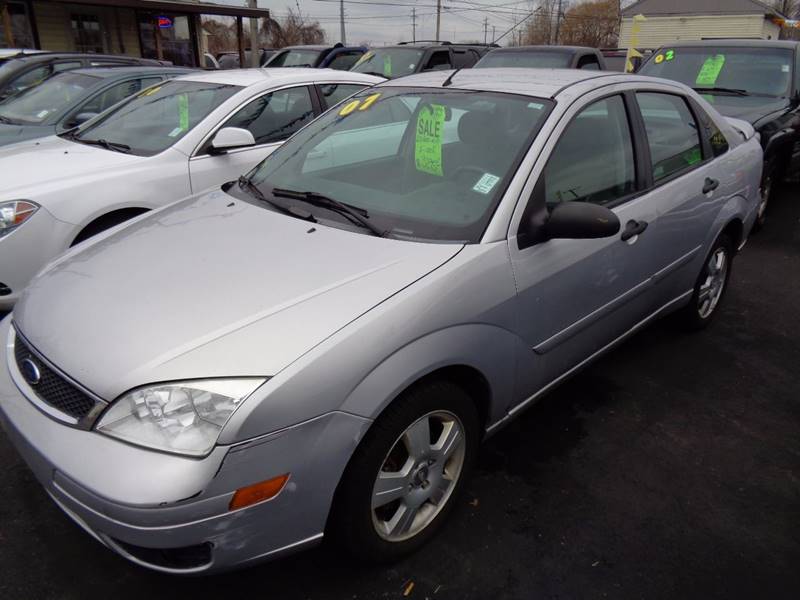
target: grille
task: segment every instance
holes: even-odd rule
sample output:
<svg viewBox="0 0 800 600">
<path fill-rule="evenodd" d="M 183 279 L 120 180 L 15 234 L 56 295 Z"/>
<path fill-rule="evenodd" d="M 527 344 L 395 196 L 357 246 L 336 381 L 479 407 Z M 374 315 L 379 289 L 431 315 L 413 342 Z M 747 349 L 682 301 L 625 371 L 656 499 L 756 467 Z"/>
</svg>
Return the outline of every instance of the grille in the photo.
<svg viewBox="0 0 800 600">
<path fill-rule="evenodd" d="M 35 364 L 39 371 L 40 377 L 38 383 L 30 384 L 37 396 L 48 405 L 78 420 L 85 418 L 95 405 L 96 401 L 88 395 L 67 381 L 35 355 L 20 335 L 16 335 L 14 352 L 17 366 L 24 374 L 22 362 L 28 360 Z"/>
</svg>

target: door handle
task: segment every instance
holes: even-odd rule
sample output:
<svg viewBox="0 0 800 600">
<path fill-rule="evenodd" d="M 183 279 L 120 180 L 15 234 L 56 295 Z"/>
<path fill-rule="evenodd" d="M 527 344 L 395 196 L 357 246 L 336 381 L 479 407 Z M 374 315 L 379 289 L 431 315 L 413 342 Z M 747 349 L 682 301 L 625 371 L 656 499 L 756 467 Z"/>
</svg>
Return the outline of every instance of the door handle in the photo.
<svg viewBox="0 0 800 600">
<path fill-rule="evenodd" d="M 719 180 L 707 177 L 705 180 L 704 185 L 702 189 L 702 194 L 707 194 L 715 190 L 719 187 Z"/>
<path fill-rule="evenodd" d="M 646 230 L 648 226 L 648 222 L 642 221 L 631 220 L 627 222 L 624 230 L 621 235 L 621 240 L 626 241 L 637 236 L 642 233 Z"/>
</svg>

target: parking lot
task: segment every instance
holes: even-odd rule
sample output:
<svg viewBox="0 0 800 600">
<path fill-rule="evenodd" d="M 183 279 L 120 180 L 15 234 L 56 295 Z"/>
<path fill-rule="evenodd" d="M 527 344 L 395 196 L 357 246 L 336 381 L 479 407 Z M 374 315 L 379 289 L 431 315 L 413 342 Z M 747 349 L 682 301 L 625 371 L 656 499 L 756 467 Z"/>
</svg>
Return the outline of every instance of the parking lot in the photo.
<svg viewBox="0 0 800 600">
<path fill-rule="evenodd" d="M 256 597 L 290 599 L 409 598 L 796 598 L 800 592 L 800 383 L 796 374 L 800 359 L 800 186 L 786 187 L 772 207 L 767 229 L 752 239 L 737 261 L 723 312 L 707 332 L 689 335 L 677 332 L 667 320 L 644 331 L 539 403 L 483 447 L 478 470 L 442 535 L 416 555 L 393 567 L 365 567 L 350 563 L 325 547 L 246 571 L 207 578 L 183 579 L 156 574 L 131 565 L 99 545 L 62 514 L 43 492 L 4 436 L 0 436 L 0 565 L 0 598 L 19 599 Z"/>
</svg>

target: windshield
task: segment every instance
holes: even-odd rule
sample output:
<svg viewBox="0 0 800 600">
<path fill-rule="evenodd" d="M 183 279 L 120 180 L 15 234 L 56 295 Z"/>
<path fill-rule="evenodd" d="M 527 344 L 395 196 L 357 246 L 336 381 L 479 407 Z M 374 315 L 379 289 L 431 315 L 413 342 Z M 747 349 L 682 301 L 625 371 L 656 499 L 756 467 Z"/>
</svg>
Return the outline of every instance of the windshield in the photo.
<svg viewBox="0 0 800 600">
<path fill-rule="evenodd" d="M 474 68 L 501 68 L 510 67 L 533 68 L 568 68 L 570 63 L 570 55 L 562 52 L 526 50 L 524 51 L 494 51 L 490 52 L 479 61 Z"/>
<path fill-rule="evenodd" d="M 289 50 L 278 54 L 265 66 L 270 67 L 298 67 L 305 66 L 310 67 L 314 65 L 321 51 L 317 50 Z"/>
<path fill-rule="evenodd" d="M 414 73 L 423 55 L 423 50 L 411 48 L 389 48 L 385 49 L 371 50 L 362 56 L 350 70 L 355 72 L 375 74 L 389 78 L 405 76 Z"/>
<path fill-rule="evenodd" d="M 51 116 L 71 106 L 76 100 L 84 95 L 87 89 L 98 83 L 98 78 L 88 75 L 68 72 L 54 75 L 39 85 L 25 90 L 18 94 L 0 102 L 0 116 L 7 120 L 20 124 L 38 125 L 43 123 Z"/>
<path fill-rule="evenodd" d="M 146 156 L 154 155 L 168 148 L 188 133 L 210 113 L 241 88 L 237 86 L 212 83 L 174 80 L 146 89 L 80 131 L 73 139 L 91 142 L 101 140 L 130 147 L 130 153 Z"/>
<path fill-rule="evenodd" d="M 251 179 L 267 195 L 275 188 L 322 194 L 368 213 L 371 224 L 395 237 L 427 240 L 478 241 L 507 185 L 515 173 L 519 162 L 540 128 L 552 105 L 549 100 L 507 94 L 444 89 L 385 87 L 365 91 L 309 124 L 254 170 Z"/>
<path fill-rule="evenodd" d="M 672 49 L 665 47 L 654 54 L 639 70 L 638 74 L 665 78 L 675 80 L 695 88 L 725 88 L 742 90 L 750 94 L 776 97 L 788 95 L 792 77 L 793 56 L 791 50 L 782 48 L 750 47 L 681 47 Z"/>
</svg>

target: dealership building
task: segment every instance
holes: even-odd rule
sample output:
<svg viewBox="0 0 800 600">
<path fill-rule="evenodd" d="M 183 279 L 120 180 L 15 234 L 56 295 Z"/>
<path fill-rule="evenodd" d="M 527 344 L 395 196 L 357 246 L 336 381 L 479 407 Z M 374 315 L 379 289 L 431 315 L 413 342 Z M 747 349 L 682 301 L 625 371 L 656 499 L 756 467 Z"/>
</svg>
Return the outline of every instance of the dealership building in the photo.
<svg viewBox="0 0 800 600">
<path fill-rule="evenodd" d="M 222 35 L 233 45 L 229 50 L 239 50 L 250 44 L 245 30 L 249 28 L 249 18 L 269 19 L 269 11 L 265 9 L 239 7 L 206 2 L 146 0 L 83 0 L 79 2 L 60 0 L 0 0 L 0 48 L 34 48 L 55 51 L 73 51 L 93 53 L 121 54 L 166 60 L 180 66 L 201 66 L 205 64 L 204 54 L 209 51 L 209 36 Z"/>
</svg>

